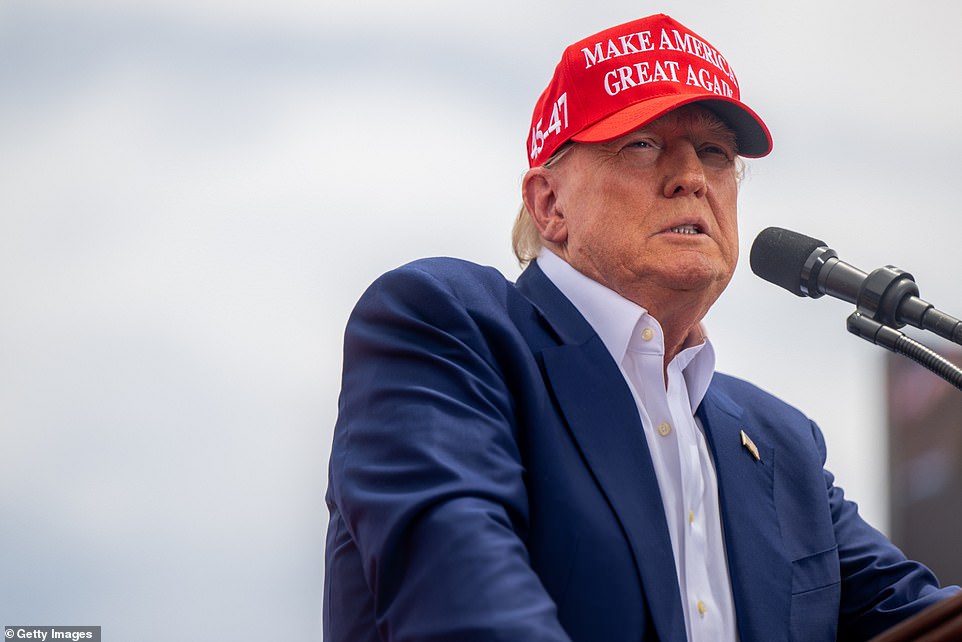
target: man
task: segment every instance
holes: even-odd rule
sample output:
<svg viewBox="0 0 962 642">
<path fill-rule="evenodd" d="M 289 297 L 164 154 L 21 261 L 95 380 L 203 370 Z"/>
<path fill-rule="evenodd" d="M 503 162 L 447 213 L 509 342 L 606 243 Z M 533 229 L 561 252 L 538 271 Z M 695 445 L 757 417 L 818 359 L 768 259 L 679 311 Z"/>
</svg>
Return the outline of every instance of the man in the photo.
<svg viewBox="0 0 962 642">
<path fill-rule="evenodd" d="M 714 372 L 713 351 L 699 322 L 727 285 L 737 261 L 736 195 L 740 156 L 759 157 L 771 151 L 771 139 L 762 120 L 740 101 L 739 84 L 726 59 L 706 41 L 667 16 L 655 15 L 607 30 L 569 46 L 535 109 L 528 146 L 531 167 L 522 184 L 524 206 L 515 237 L 520 259 L 532 262 L 514 285 L 491 269 L 451 259 L 421 260 L 384 275 L 362 296 L 347 327 L 342 392 L 331 460 L 324 618 L 327 641 L 420 640 L 440 641 L 799 640 L 865 639 L 947 596 L 927 568 L 909 560 L 861 519 L 824 469 L 825 446 L 819 429 L 801 413 L 749 384 Z"/>
</svg>

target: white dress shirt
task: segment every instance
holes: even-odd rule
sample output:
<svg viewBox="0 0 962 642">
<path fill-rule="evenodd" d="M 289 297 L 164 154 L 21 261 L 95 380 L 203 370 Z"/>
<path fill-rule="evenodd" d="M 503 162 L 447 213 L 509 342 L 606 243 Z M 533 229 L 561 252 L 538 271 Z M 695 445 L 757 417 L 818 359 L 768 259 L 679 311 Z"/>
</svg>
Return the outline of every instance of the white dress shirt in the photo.
<svg viewBox="0 0 962 642">
<path fill-rule="evenodd" d="M 734 608 L 721 524 L 715 468 L 699 420 L 693 415 L 706 392 L 714 372 L 715 356 L 709 340 L 686 347 L 668 364 L 666 386 L 664 364 L 665 355 L 664 336 L 660 325 L 645 309 L 579 272 L 551 251 L 542 249 L 537 262 L 546 275 L 575 306 L 597 333 L 620 368 L 633 394 L 643 426 L 658 483 L 670 535 L 688 639 L 692 642 L 713 642 L 737 640 Z"/>
</svg>

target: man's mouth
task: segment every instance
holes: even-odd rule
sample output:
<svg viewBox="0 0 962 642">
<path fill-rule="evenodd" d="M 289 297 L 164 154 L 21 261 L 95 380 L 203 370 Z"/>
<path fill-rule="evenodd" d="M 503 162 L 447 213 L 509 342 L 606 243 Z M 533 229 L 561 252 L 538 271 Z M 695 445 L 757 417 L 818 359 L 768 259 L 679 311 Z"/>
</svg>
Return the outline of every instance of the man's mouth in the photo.
<svg viewBox="0 0 962 642">
<path fill-rule="evenodd" d="M 674 233 L 687 234 L 694 235 L 703 233 L 702 232 L 699 226 L 694 224 L 688 224 L 670 228 L 670 231 Z"/>
</svg>

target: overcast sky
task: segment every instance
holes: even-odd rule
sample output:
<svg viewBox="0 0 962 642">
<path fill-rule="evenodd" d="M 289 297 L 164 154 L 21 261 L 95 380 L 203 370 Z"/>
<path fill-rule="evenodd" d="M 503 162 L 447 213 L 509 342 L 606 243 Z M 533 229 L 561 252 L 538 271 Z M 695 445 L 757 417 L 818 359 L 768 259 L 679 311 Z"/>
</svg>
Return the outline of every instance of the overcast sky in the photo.
<svg viewBox="0 0 962 642">
<path fill-rule="evenodd" d="M 378 274 L 422 255 L 453 255 L 496 266 L 512 279 L 519 273 L 508 246 L 517 203 L 531 109 L 566 44 L 611 25 L 663 10 L 706 37 L 734 65 L 746 101 L 767 121 L 776 151 L 751 165 L 739 202 L 743 260 L 728 292 L 707 320 L 722 370 L 756 382 L 803 409 L 824 427 L 837 480 L 879 527 L 886 528 L 884 352 L 846 333 L 847 303 L 797 299 L 751 275 L 747 253 L 758 230 L 774 224 L 824 239 L 847 261 L 867 270 L 890 263 L 914 273 L 924 297 L 952 314 L 962 314 L 956 265 L 962 224 L 958 196 L 962 101 L 957 62 L 962 3 L 945 1 L 679 2 L 488 1 L 483 3 L 160 0 L 67 2 L 0 0 L 0 579 L 0 624 L 100 624 L 105 640 L 234 639 L 319 639 L 327 462 L 339 383 L 342 333 L 350 308 Z"/>
</svg>

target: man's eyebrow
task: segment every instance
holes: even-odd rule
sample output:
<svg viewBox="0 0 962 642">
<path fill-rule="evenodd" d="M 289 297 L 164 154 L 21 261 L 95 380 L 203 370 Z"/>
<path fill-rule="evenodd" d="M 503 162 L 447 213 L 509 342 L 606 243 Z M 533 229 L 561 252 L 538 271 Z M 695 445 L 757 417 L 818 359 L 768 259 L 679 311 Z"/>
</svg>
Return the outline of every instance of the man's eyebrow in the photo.
<svg viewBox="0 0 962 642">
<path fill-rule="evenodd" d="M 707 129 L 712 134 L 727 139 L 734 145 L 737 141 L 737 136 L 734 130 L 719 118 L 711 114 L 702 114 L 698 122 Z"/>
</svg>

